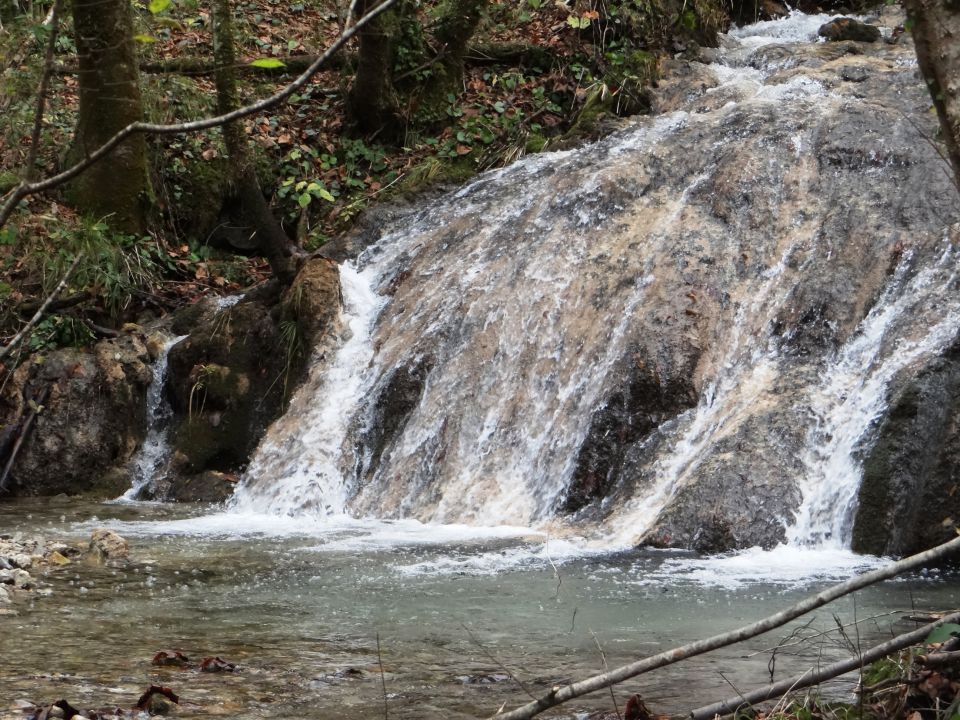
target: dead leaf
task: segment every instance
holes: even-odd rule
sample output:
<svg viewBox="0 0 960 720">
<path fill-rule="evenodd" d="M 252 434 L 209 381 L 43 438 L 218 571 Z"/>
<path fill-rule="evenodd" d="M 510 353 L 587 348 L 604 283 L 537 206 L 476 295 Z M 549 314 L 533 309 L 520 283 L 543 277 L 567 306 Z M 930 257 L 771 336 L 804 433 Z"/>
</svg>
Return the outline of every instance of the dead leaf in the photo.
<svg viewBox="0 0 960 720">
<path fill-rule="evenodd" d="M 139 699 L 135 707 L 142 711 L 146 711 L 150 704 L 151 698 L 157 694 L 168 699 L 174 703 L 179 704 L 179 698 L 170 688 L 156 685 L 151 685 Z"/>
<path fill-rule="evenodd" d="M 203 672 L 234 672 L 237 668 L 236 664 L 222 659 L 218 656 L 206 657 L 201 660 L 200 670 Z"/>
<path fill-rule="evenodd" d="M 189 663 L 189 658 L 178 650 L 161 650 L 156 653 L 151 661 L 153 665 L 160 666 L 167 666 L 186 667 Z"/>
</svg>

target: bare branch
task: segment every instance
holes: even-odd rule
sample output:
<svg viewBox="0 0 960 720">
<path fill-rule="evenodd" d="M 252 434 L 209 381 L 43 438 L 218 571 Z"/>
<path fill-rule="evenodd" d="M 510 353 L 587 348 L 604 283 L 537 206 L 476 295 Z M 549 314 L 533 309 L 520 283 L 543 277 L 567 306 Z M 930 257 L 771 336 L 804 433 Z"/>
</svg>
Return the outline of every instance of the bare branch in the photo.
<svg viewBox="0 0 960 720">
<path fill-rule="evenodd" d="M 25 170 L 25 176 L 29 181 L 35 179 L 36 171 L 36 163 L 39 151 L 40 136 L 50 78 L 52 73 L 54 56 L 56 43 L 59 32 L 59 19 L 63 4 L 63 0 L 56 0 L 48 17 L 50 29 L 42 74 L 37 94 L 37 100 L 34 123 L 28 157 Z"/>
<path fill-rule="evenodd" d="M 960 664 L 960 651 L 954 651 L 950 652 L 937 652 L 918 656 L 916 660 L 920 665 L 933 666 L 949 664 Z"/>
<path fill-rule="evenodd" d="M 294 80 L 273 95 L 230 112 L 198 120 L 172 124 L 158 124 L 137 121 L 128 125 L 113 136 L 100 147 L 71 167 L 42 181 L 27 183 L 23 182 L 11 191 L 0 210 L 0 228 L 6 223 L 20 201 L 28 197 L 57 187 L 71 180 L 98 161 L 110 154 L 119 144 L 132 135 L 138 133 L 167 135 L 197 132 L 220 126 L 270 109 L 286 101 L 295 93 L 304 87 L 329 59 L 339 50 L 366 24 L 393 5 L 396 0 L 384 0 L 350 27 L 302 73 Z"/>
<path fill-rule="evenodd" d="M 63 277 L 53 291 L 47 298 L 30 320 L 4 348 L 0 349 L 0 360 L 3 360 L 9 354 L 43 317 L 47 310 L 57 297 L 65 288 L 69 278 L 78 264 L 82 256 L 82 252 L 76 256 Z"/>
<path fill-rule="evenodd" d="M 709 720 L 714 717 L 731 714 L 743 705 L 754 704 L 778 697 L 794 690 L 801 689 L 832 679 L 849 672 L 861 669 L 866 665 L 924 640 L 932 630 L 946 622 L 952 622 L 960 619 L 960 612 L 955 612 L 937 621 L 896 637 L 854 657 L 827 666 L 815 672 L 811 668 L 801 675 L 716 703 L 693 710 L 690 714 L 691 720 Z"/>
<path fill-rule="evenodd" d="M 571 684 L 552 688 L 550 692 L 527 704 L 508 712 L 495 715 L 498 720 L 526 720 L 549 708 L 650 671 L 763 634 L 828 603 L 865 587 L 934 562 L 960 550 L 960 536 L 939 546 L 828 588 L 786 609 L 746 626 L 657 654 Z"/>
<path fill-rule="evenodd" d="M 380 673 L 382 691 L 384 707 L 384 720 L 389 720 L 388 711 L 388 700 L 385 679 L 385 673 L 383 665 L 379 632 L 377 632 L 376 637 L 377 654 Z"/>
</svg>

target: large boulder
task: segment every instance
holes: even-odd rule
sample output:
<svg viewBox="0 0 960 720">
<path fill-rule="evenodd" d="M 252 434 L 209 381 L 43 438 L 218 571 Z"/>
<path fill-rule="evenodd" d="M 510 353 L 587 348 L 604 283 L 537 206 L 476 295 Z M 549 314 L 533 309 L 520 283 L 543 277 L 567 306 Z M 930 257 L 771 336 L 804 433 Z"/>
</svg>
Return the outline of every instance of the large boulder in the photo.
<svg viewBox="0 0 960 720">
<path fill-rule="evenodd" d="M 119 470 L 131 457 L 145 436 L 145 394 L 152 377 L 149 354 L 140 333 L 133 331 L 98 343 L 91 349 L 67 348 L 33 356 L 21 364 L 5 379 L 0 390 L 0 459 L 6 460 L 14 451 L 18 438 L 23 438 L 7 482 L 7 490 L 16 495 L 42 495 L 86 493 L 98 497 L 115 497 L 128 487 L 127 475 Z"/>
<path fill-rule="evenodd" d="M 145 490 L 148 496 L 167 499 L 208 502 L 224 500 L 231 493 L 237 472 L 244 466 L 270 423 L 281 415 L 311 360 L 321 358 L 337 333 L 341 305 L 339 275 L 336 263 L 322 257 L 307 261 L 288 290 L 282 293 L 273 285 L 255 291 L 229 307 L 191 309 L 174 322 L 174 331 L 189 329 L 191 335 L 170 349 L 168 394 L 175 415 L 170 438 L 172 449 L 171 467 L 166 479 Z"/>
<path fill-rule="evenodd" d="M 853 536 L 853 547 L 856 551 L 880 555 L 909 555 L 956 537 L 956 528 L 960 523 L 960 341 L 942 357 L 931 363 L 895 393 L 880 426 L 876 442 L 866 455 Z"/>
</svg>

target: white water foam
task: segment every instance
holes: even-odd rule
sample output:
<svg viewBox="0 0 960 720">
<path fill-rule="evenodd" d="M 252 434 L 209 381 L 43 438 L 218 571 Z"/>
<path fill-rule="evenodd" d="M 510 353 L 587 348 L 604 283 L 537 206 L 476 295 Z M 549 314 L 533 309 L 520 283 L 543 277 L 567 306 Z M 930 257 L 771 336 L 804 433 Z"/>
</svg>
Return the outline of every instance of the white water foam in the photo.
<svg viewBox="0 0 960 720">
<path fill-rule="evenodd" d="M 152 369 L 153 377 L 147 391 L 146 401 L 147 419 L 147 434 L 141 447 L 133 462 L 132 486 L 116 501 L 121 502 L 135 501 L 142 490 L 158 478 L 158 474 L 163 470 L 170 453 L 168 438 L 169 422 L 172 415 L 172 408 L 164 393 L 168 367 L 169 353 L 174 346 L 187 336 L 178 336 L 167 339 L 159 352 Z"/>
<path fill-rule="evenodd" d="M 364 380 L 364 369 L 369 365 L 374 353 L 370 338 L 372 325 L 384 301 L 372 289 L 371 270 L 359 273 L 353 263 L 344 263 L 340 273 L 344 305 L 343 315 L 348 336 L 329 367 L 318 364 L 315 371 L 323 374 L 321 392 L 316 400 L 300 391 L 291 403 L 291 409 L 278 423 L 295 423 L 306 431 L 298 434 L 287 433 L 285 446 L 261 445 L 247 472 L 247 477 L 256 477 L 267 472 L 271 473 L 271 495 L 267 497 L 251 492 L 246 483 L 240 486 L 230 505 L 239 512 L 256 512 L 282 514 L 301 512 L 317 517 L 345 514 L 349 493 L 341 461 L 352 414 Z"/>
<path fill-rule="evenodd" d="M 836 359 L 822 374 L 822 384 L 815 392 L 812 404 L 812 425 L 803 459 L 807 471 L 801 483 L 803 502 L 788 535 L 791 544 L 841 548 L 849 545 L 862 470 L 857 451 L 863 440 L 876 430 L 875 422 L 886 406 L 888 386 L 898 373 L 924 359 L 934 356 L 955 339 L 960 328 L 960 302 L 956 290 L 957 252 L 947 238 L 939 262 L 906 280 L 911 258 L 905 257 L 883 295 L 863 321 L 852 339 L 839 353 Z"/>
<path fill-rule="evenodd" d="M 773 585 L 788 589 L 799 589 L 815 583 L 843 581 L 854 575 L 875 569 L 887 563 L 887 559 L 861 555 L 842 549 L 818 550 L 782 545 L 772 550 L 752 548 L 736 553 L 701 558 L 685 557 L 667 558 L 657 565 L 644 566 L 642 571 L 625 576 L 622 581 L 627 585 L 652 586 L 687 584 L 735 590 L 755 585 Z"/>
<path fill-rule="evenodd" d="M 832 20 L 834 16 L 823 14 L 808 15 L 797 10 L 792 10 L 787 17 L 781 19 L 762 21 L 745 26 L 732 28 L 727 35 L 737 40 L 744 47 L 752 49 L 772 44 L 799 43 L 813 43 L 819 41 L 818 32 L 820 26 Z"/>
</svg>

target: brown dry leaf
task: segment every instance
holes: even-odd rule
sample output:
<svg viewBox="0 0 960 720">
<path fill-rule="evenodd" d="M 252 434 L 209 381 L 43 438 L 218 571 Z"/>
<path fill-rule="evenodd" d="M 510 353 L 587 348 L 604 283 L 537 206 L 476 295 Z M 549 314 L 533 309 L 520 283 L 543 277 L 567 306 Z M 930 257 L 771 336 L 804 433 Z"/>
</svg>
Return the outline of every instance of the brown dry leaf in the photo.
<svg viewBox="0 0 960 720">
<path fill-rule="evenodd" d="M 151 685 L 139 699 L 135 707 L 141 710 L 146 710 L 150 701 L 153 696 L 158 694 L 168 699 L 174 703 L 179 704 L 179 698 L 170 688 L 162 686 Z"/>
<path fill-rule="evenodd" d="M 456 152 L 458 156 L 463 156 L 472 152 L 472 148 L 466 145 L 462 144 L 458 144 L 456 147 Z"/>
<path fill-rule="evenodd" d="M 167 650 L 161 650 L 156 653 L 152 659 L 151 664 L 159 666 L 171 666 L 184 667 L 188 665 L 189 661 L 188 657 L 178 650 L 169 649 Z"/>
<path fill-rule="evenodd" d="M 200 670 L 203 672 L 234 672 L 237 668 L 236 664 L 222 659 L 218 656 L 213 657 L 206 657 L 201 660 Z"/>
<path fill-rule="evenodd" d="M 203 159 L 208 161 L 213 159 L 217 157 L 217 152 L 215 148 L 209 148 L 200 153 Z"/>
</svg>

